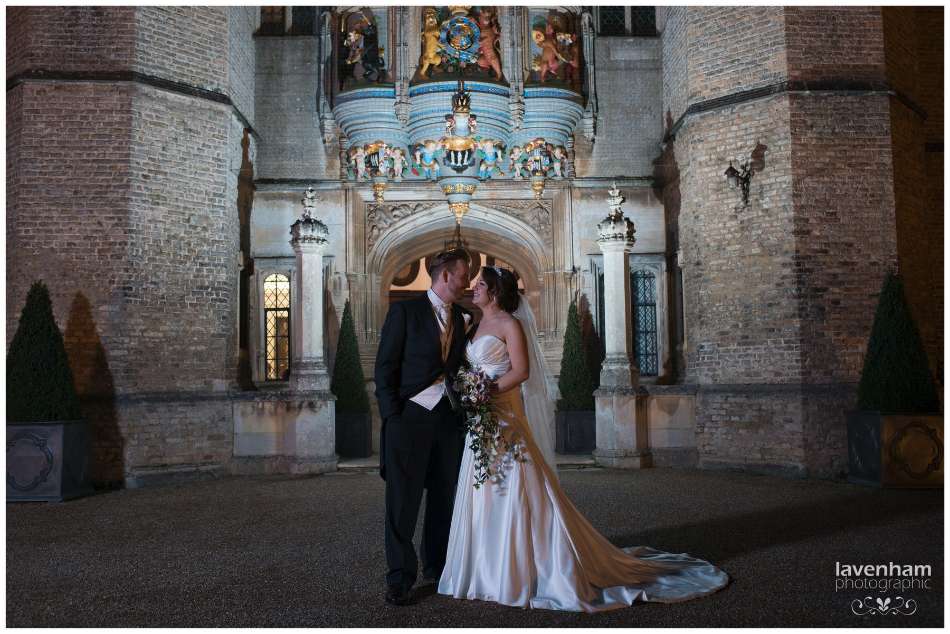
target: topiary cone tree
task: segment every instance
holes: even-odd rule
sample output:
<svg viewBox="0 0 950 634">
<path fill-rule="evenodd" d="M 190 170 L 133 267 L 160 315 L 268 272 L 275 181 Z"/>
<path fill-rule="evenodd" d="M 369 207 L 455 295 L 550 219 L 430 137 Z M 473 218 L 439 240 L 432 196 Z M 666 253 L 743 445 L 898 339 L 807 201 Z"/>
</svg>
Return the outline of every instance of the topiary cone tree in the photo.
<svg viewBox="0 0 950 634">
<path fill-rule="evenodd" d="M 14 336 L 7 355 L 7 421 L 21 422 L 68 421 L 80 419 L 82 416 L 62 335 L 54 319 L 49 292 L 45 284 L 38 281 L 31 286 Z"/>
<path fill-rule="evenodd" d="M 370 412 L 369 402 L 365 387 L 365 379 L 360 361 L 359 350 L 350 304 L 347 299 L 344 308 L 339 335 L 335 363 L 331 385 L 331 390 L 337 399 L 335 406 L 336 412 L 356 414 L 365 414 Z"/>
<path fill-rule="evenodd" d="M 578 312 L 576 300 L 572 300 L 569 308 L 565 332 L 560 374 L 558 384 L 561 395 L 561 399 L 558 404 L 558 409 L 562 411 L 571 411 L 594 410 L 594 404 L 593 392 L 596 388 L 586 354 Z"/>
<path fill-rule="evenodd" d="M 902 278 L 893 272 L 889 272 L 884 282 L 867 347 L 858 393 L 858 409 L 886 413 L 937 413 L 940 408 L 938 394 L 930 371 L 927 357 L 904 295 Z"/>
<path fill-rule="evenodd" d="M 372 454 L 370 406 L 365 387 L 365 380 L 360 361 L 359 349 L 349 300 L 345 305 L 339 333 L 336 357 L 331 384 L 331 390 L 337 398 L 335 406 L 335 419 L 336 451 L 341 457 L 350 458 L 366 457 Z"/>
</svg>

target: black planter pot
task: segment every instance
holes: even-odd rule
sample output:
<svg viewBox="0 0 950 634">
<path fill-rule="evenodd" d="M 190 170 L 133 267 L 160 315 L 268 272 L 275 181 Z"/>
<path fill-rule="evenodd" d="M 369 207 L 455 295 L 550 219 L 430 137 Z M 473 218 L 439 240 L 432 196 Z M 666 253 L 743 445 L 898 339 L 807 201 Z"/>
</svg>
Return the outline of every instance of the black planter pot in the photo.
<svg viewBox="0 0 950 634">
<path fill-rule="evenodd" d="M 89 477 L 89 451 L 90 445 L 88 425 L 85 420 L 21 423 L 7 422 L 7 501 L 50 501 L 59 502 L 89 494 L 93 491 Z"/>
<path fill-rule="evenodd" d="M 556 452 L 562 454 L 588 454 L 593 452 L 596 446 L 596 421 L 595 410 L 582 410 L 580 411 L 556 411 Z"/>
<path fill-rule="evenodd" d="M 371 416 L 369 413 L 362 414 L 335 412 L 335 441 L 336 453 L 342 458 L 364 458 L 372 455 Z"/>
<path fill-rule="evenodd" d="M 848 429 L 849 481 L 857 484 L 884 487 L 919 488 L 939 488 L 943 486 L 943 418 L 940 414 L 930 415 L 882 414 L 881 412 L 856 410 L 848 413 Z"/>
</svg>

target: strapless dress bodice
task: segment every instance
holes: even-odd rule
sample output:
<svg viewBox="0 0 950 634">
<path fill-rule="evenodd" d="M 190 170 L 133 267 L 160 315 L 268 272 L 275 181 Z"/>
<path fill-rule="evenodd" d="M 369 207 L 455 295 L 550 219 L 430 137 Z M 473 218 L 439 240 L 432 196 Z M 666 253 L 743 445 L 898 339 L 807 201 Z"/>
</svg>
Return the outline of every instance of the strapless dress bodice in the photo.
<svg viewBox="0 0 950 634">
<path fill-rule="evenodd" d="M 472 367 L 483 369 L 491 378 L 497 378 L 508 372 L 511 368 L 510 358 L 504 341 L 493 335 L 482 335 L 469 342 L 466 347 L 466 358 Z"/>
</svg>

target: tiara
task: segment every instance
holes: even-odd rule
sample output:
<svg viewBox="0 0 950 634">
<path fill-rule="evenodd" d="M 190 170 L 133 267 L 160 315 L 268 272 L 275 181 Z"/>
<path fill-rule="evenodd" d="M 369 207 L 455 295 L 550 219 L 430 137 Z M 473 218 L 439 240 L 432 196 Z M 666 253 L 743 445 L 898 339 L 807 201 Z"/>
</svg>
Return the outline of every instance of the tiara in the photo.
<svg viewBox="0 0 950 634">
<path fill-rule="evenodd" d="M 492 266 L 491 268 L 500 276 L 502 275 L 504 269 L 498 266 Z"/>
</svg>

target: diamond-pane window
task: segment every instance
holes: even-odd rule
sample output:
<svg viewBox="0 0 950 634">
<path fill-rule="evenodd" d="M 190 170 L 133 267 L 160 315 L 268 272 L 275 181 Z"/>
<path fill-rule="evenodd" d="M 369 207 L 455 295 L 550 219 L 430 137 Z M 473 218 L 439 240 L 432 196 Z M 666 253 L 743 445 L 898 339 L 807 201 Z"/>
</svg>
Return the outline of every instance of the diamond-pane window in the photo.
<svg viewBox="0 0 950 634">
<path fill-rule="evenodd" d="M 656 297 L 656 284 L 655 275 L 648 271 L 633 271 L 631 275 L 631 291 L 633 306 L 634 337 L 635 355 L 641 376 L 656 376 L 658 372 Z"/>
<path fill-rule="evenodd" d="M 630 7 L 631 13 L 631 30 L 630 35 L 635 36 L 656 36 L 656 12 L 655 7 Z"/>
<path fill-rule="evenodd" d="M 290 33 L 293 35 L 315 35 L 316 13 L 316 7 L 312 6 L 293 6 L 291 9 L 291 29 Z"/>
<path fill-rule="evenodd" d="M 261 8 L 261 23 L 258 33 L 262 35 L 283 35 L 285 32 L 285 7 L 279 6 L 266 6 Z"/>
<path fill-rule="evenodd" d="M 625 15 L 626 8 L 622 6 L 602 6 L 599 10 L 599 35 L 604 36 L 622 36 L 626 34 Z"/>
<path fill-rule="evenodd" d="M 266 379 L 271 381 L 278 380 L 285 380 L 289 377 L 290 355 L 290 285 L 288 277 L 280 274 L 273 274 L 264 279 L 265 360 Z"/>
</svg>

